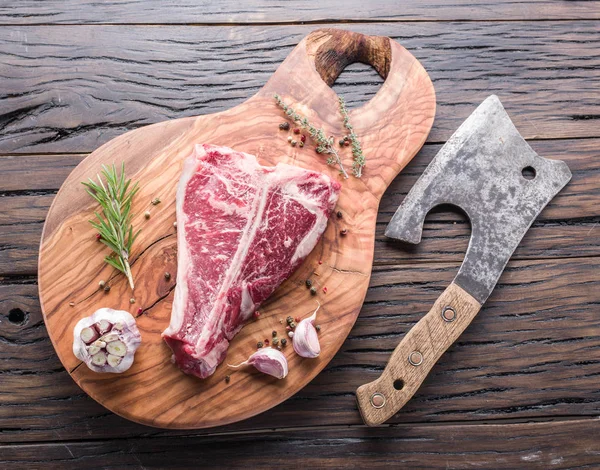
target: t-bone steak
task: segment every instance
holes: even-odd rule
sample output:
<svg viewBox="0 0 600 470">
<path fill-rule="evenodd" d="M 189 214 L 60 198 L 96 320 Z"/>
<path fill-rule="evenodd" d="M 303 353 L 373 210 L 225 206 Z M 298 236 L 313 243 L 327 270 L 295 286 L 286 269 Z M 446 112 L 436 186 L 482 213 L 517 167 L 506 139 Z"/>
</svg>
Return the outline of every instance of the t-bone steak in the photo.
<svg viewBox="0 0 600 470">
<path fill-rule="evenodd" d="M 313 249 L 325 229 L 330 215 L 338 199 L 340 184 L 324 174 L 281 163 L 273 167 L 260 166 L 255 156 L 212 145 L 196 145 L 193 154 L 185 161 L 176 197 L 178 260 L 177 282 L 169 327 L 163 333 L 163 337 L 173 351 L 173 359 L 183 372 L 204 378 L 212 374 L 225 357 L 229 343 L 255 311 L 298 266 Z"/>
</svg>

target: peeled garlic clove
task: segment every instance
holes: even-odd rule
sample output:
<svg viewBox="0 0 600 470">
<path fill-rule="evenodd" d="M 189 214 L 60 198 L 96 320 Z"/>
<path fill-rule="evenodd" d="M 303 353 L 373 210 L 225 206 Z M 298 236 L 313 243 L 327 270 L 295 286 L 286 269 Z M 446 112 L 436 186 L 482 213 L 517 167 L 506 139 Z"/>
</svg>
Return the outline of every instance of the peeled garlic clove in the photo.
<svg viewBox="0 0 600 470">
<path fill-rule="evenodd" d="M 109 354 L 107 358 L 107 360 L 108 364 L 112 367 L 117 367 L 121 362 L 123 358 L 121 357 L 110 354 Z"/>
<path fill-rule="evenodd" d="M 121 341 L 116 340 L 118 341 L 114 341 L 107 344 L 106 349 L 108 353 L 116 356 L 123 357 L 124 357 L 127 351 L 126 345 Z"/>
<path fill-rule="evenodd" d="M 135 353 L 141 342 L 141 336 L 132 315 L 125 311 L 103 308 L 96 311 L 92 316 L 81 319 L 74 328 L 74 334 L 73 351 L 76 357 L 85 362 L 90 369 L 97 372 L 121 373 L 130 368 L 133 363 Z"/>
<path fill-rule="evenodd" d="M 279 379 L 282 379 L 286 377 L 288 373 L 288 363 L 283 353 L 277 349 L 269 348 L 262 348 L 254 353 L 245 361 L 237 365 L 230 365 L 228 366 L 235 369 L 247 365 L 251 365 L 261 372 L 275 377 Z"/>
<path fill-rule="evenodd" d="M 293 348 L 296 353 L 302 357 L 307 358 L 315 358 L 319 356 L 321 350 L 317 332 L 314 325 L 316 314 L 320 307 L 320 304 L 311 316 L 299 322 L 295 330 L 293 337 Z"/>
<path fill-rule="evenodd" d="M 94 327 L 86 327 L 81 330 L 80 335 L 81 340 L 86 344 L 89 344 L 95 341 L 99 336 L 99 334 Z"/>
<path fill-rule="evenodd" d="M 92 356 L 91 355 L 92 363 L 92 364 L 98 367 L 101 367 L 105 365 L 107 361 L 107 359 L 106 355 L 104 351 L 100 351 Z"/>
</svg>

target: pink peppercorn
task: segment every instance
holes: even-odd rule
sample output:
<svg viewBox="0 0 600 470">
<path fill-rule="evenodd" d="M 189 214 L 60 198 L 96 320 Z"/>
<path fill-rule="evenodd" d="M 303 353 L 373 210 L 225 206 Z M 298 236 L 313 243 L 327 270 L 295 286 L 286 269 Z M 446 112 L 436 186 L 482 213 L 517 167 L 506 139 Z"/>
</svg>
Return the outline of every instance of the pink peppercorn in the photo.
<svg viewBox="0 0 600 470">
<path fill-rule="evenodd" d="M 298 134 L 300 133 L 300 129 L 298 128 L 294 128 L 293 130 L 294 134 Z"/>
<path fill-rule="evenodd" d="M 306 140 L 306 136 L 305 135 L 301 135 L 300 140 L 303 144 Z"/>
<path fill-rule="evenodd" d="M 143 313 L 143 309 L 141 307 L 139 308 L 138 308 L 137 312 L 138 314 L 142 314 Z"/>
<path fill-rule="evenodd" d="M 323 287 L 323 292 L 326 293 L 327 293 L 327 287 Z"/>
<path fill-rule="evenodd" d="M 97 233 L 95 236 L 97 240 L 101 240 L 102 237 L 100 233 Z"/>
<path fill-rule="evenodd" d="M 260 317 L 261 313 L 259 311 L 256 311 L 254 312 L 254 316 L 257 320 Z"/>
</svg>

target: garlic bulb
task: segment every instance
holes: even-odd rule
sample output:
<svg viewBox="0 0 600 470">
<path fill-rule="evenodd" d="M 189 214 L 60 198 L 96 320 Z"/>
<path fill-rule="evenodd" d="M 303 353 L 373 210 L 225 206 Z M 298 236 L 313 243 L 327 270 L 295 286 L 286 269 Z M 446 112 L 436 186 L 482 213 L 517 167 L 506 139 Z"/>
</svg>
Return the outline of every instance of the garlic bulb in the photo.
<svg viewBox="0 0 600 470">
<path fill-rule="evenodd" d="M 229 367 L 236 369 L 245 365 L 251 365 L 261 372 L 275 377 L 279 379 L 282 379 L 286 377 L 288 373 L 288 363 L 283 353 L 277 349 L 269 348 L 261 348 L 254 353 L 245 361 L 237 365 L 229 365 Z"/>
<path fill-rule="evenodd" d="M 74 328 L 73 352 L 77 358 L 85 362 L 90 369 L 96 372 L 120 373 L 129 369 L 133 363 L 135 353 L 141 342 L 141 336 L 132 315 L 126 311 L 101 308 L 95 312 L 92 316 L 81 319 Z"/>
<path fill-rule="evenodd" d="M 296 353 L 302 357 L 307 358 L 314 358 L 319 356 L 321 350 L 317 332 L 314 325 L 316 314 L 320 307 L 320 304 L 310 317 L 304 319 L 297 324 L 293 337 L 293 348 Z"/>
</svg>

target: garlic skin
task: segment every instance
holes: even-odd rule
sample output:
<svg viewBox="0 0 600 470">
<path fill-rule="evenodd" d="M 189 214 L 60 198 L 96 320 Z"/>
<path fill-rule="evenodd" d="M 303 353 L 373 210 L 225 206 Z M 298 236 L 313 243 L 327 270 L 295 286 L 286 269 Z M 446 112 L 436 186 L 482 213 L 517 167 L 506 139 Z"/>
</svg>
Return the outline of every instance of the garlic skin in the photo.
<svg viewBox="0 0 600 470">
<path fill-rule="evenodd" d="M 76 357 L 84 362 L 93 372 L 122 373 L 129 369 L 133 363 L 135 353 L 141 342 L 141 337 L 134 318 L 129 312 L 121 310 L 115 310 L 108 308 L 101 308 L 92 315 L 81 319 L 74 328 L 73 352 Z"/>
<path fill-rule="evenodd" d="M 272 348 L 261 348 L 254 353 L 245 361 L 237 365 L 229 365 L 229 367 L 235 369 L 247 365 L 251 365 L 261 372 L 270 375 L 279 379 L 282 379 L 286 377 L 288 373 L 288 364 L 284 354 L 279 350 Z"/>
<path fill-rule="evenodd" d="M 320 304 L 311 316 L 299 322 L 296 327 L 294 334 L 292 338 L 294 351 L 300 356 L 306 358 L 315 358 L 319 356 L 321 350 L 317 332 L 314 326 L 314 323 L 316 319 L 316 314 L 320 307 Z"/>
</svg>

